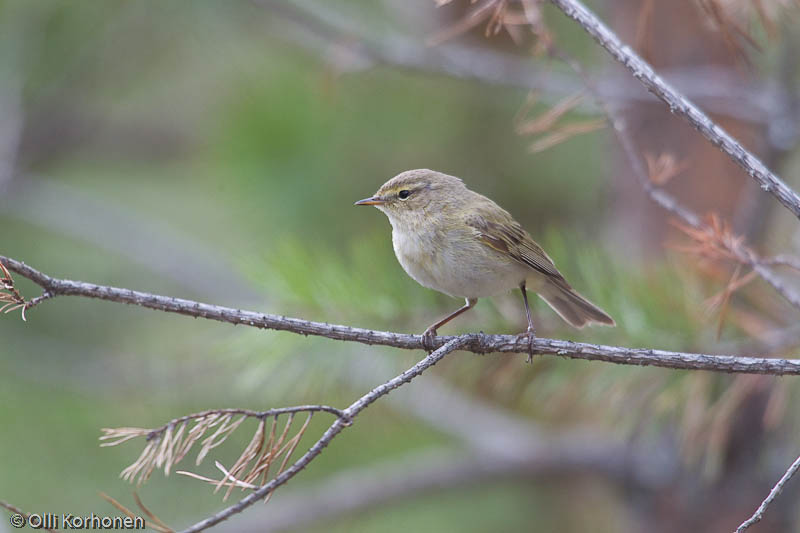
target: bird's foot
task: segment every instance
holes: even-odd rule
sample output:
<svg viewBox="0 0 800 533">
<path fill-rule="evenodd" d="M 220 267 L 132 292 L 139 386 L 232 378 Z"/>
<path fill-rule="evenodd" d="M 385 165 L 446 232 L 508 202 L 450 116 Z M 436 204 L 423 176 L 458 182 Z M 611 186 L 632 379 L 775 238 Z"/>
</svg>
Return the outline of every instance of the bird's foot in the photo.
<svg viewBox="0 0 800 533">
<path fill-rule="evenodd" d="M 519 334 L 519 337 L 525 336 L 527 338 L 528 346 L 528 356 L 526 360 L 527 363 L 532 363 L 533 349 L 533 343 L 536 338 L 535 330 L 529 327 L 526 332 Z"/>
<path fill-rule="evenodd" d="M 433 352 L 435 348 L 434 340 L 437 335 L 437 331 L 431 327 L 428 327 L 422 335 L 422 340 L 423 346 L 428 353 L 429 354 Z"/>
</svg>

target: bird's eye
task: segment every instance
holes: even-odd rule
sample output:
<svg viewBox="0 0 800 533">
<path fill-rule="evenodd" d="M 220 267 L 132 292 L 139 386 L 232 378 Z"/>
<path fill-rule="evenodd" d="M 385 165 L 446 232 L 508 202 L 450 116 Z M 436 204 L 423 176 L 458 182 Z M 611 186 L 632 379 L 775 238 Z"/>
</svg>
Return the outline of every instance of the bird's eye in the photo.
<svg viewBox="0 0 800 533">
<path fill-rule="evenodd" d="M 406 190 L 400 190 L 398 194 L 399 199 L 403 200 L 407 199 L 410 196 L 411 192 L 412 191 Z"/>
</svg>

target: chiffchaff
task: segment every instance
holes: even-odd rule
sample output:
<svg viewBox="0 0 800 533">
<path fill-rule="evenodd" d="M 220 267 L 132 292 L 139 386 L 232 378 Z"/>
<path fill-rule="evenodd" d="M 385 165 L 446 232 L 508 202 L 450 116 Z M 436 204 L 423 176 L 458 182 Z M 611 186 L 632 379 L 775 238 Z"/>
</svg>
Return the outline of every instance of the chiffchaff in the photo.
<svg viewBox="0 0 800 533">
<path fill-rule="evenodd" d="M 556 268 L 552 260 L 511 215 L 488 198 L 468 189 L 459 178 L 424 168 L 402 172 L 381 186 L 374 196 L 358 201 L 354 205 L 373 205 L 386 214 L 393 228 L 392 238 L 395 254 L 405 271 L 421 285 L 455 297 L 465 298 L 465 305 L 426 329 L 423 335 L 426 347 L 430 349 L 438 328 L 475 305 L 478 298 L 494 295 L 517 288 L 521 289 L 528 323 L 527 335 L 530 341 L 536 336 L 527 298 L 526 288 L 533 290 L 565 321 L 577 328 L 593 323 L 615 326 L 615 322 L 609 315 L 577 293 Z"/>
</svg>

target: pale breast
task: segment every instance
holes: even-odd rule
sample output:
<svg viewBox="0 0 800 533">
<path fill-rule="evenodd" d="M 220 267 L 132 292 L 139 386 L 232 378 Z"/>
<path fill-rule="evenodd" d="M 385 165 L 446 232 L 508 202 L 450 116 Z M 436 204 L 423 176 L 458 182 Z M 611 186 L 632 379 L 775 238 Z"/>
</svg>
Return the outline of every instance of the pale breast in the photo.
<svg viewBox="0 0 800 533">
<path fill-rule="evenodd" d="M 531 270 L 510 258 L 506 258 L 494 250 L 481 243 L 470 234 L 450 232 L 416 232 L 412 235 L 395 227 L 392 233 L 393 247 L 399 262 L 407 273 L 421 285 L 455 297 L 472 298 L 491 296 L 519 287 Z"/>
</svg>

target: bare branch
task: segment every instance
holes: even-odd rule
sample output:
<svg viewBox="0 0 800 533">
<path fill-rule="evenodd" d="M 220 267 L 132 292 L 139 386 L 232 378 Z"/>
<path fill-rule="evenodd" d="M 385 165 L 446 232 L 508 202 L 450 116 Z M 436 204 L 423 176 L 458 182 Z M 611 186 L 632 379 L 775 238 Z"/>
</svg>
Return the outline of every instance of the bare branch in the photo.
<svg viewBox="0 0 800 533">
<path fill-rule="evenodd" d="M 759 507 L 751 517 L 740 525 L 735 531 L 735 533 L 742 533 L 757 522 L 761 520 L 768 507 L 780 494 L 787 482 L 793 477 L 800 467 L 800 457 L 798 457 L 772 489 L 769 494 L 764 500 Z"/>
<path fill-rule="evenodd" d="M 77 281 L 53 278 L 18 261 L 0 255 L 0 263 L 4 263 L 9 269 L 33 281 L 55 296 L 70 295 L 130 304 L 161 311 L 265 329 L 288 331 L 299 334 L 320 336 L 336 340 L 358 342 L 370 345 L 382 345 L 405 349 L 424 349 L 422 336 L 373 330 L 318 322 L 296 318 L 236 309 L 177 298 Z M 533 353 L 630 365 L 653 366 L 676 369 L 779 375 L 800 375 L 800 360 L 687 353 L 653 349 L 618 347 L 536 337 L 532 344 Z M 469 336 L 469 342 L 461 349 L 479 354 L 498 352 L 529 354 L 530 346 L 526 335 L 482 335 Z M 440 336 L 434 339 L 434 347 L 440 347 L 460 337 Z"/>
<path fill-rule="evenodd" d="M 235 504 L 186 529 L 181 533 L 195 533 L 207 529 L 241 511 L 272 493 L 275 489 L 288 481 L 304 468 L 346 427 L 351 424 L 345 420 L 352 420 L 364 409 L 381 397 L 404 384 L 409 382 L 429 368 L 434 365 L 451 352 L 462 348 L 477 340 L 478 335 L 464 335 L 452 339 L 403 373 L 376 387 L 353 403 L 343 411 L 344 418 L 337 418 L 316 443 L 302 456 L 288 468 L 275 478 Z"/>
<path fill-rule="evenodd" d="M 756 157 L 742 146 L 739 142 L 657 74 L 648 63 L 640 57 L 578 0 L 551 0 L 549 1 L 574 20 L 620 63 L 630 70 L 634 77 L 638 80 L 651 92 L 669 106 L 671 112 L 683 117 L 708 140 L 724 152 L 758 183 L 762 189 L 774 195 L 780 203 L 800 219 L 800 196 L 773 173 Z"/>
</svg>

